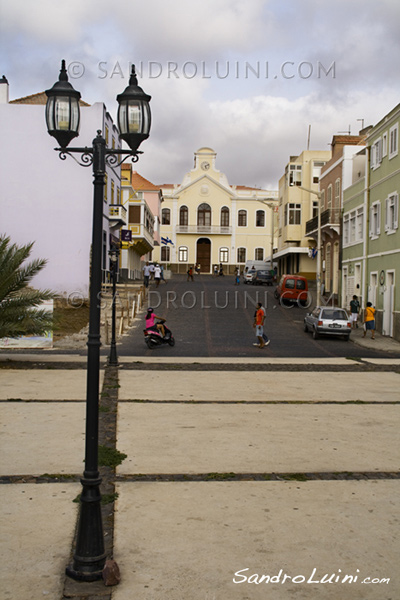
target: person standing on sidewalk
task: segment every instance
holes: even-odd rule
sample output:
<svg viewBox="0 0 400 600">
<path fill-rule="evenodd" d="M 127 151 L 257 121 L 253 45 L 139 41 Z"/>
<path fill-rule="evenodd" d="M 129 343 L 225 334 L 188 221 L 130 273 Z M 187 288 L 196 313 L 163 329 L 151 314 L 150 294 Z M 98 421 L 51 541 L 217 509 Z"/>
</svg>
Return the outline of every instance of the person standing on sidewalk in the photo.
<svg viewBox="0 0 400 600">
<path fill-rule="evenodd" d="M 358 328 L 358 322 L 357 324 L 359 310 L 360 308 L 360 304 L 356 295 L 353 295 L 353 298 L 350 303 L 350 309 L 351 313 L 350 318 L 352 324 L 352 328 Z"/>
<path fill-rule="evenodd" d="M 375 317 L 376 309 L 373 307 L 371 302 L 367 302 L 367 305 L 365 309 L 364 316 L 364 330 L 363 337 L 367 336 L 366 335 L 367 331 L 371 330 L 371 339 L 375 339 Z"/>
</svg>

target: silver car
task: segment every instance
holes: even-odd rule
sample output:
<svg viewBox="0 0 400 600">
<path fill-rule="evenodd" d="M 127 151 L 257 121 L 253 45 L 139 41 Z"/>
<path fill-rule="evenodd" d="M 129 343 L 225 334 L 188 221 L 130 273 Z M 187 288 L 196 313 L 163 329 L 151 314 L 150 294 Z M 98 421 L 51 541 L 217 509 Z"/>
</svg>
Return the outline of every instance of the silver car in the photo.
<svg viewBox="0 0 400 600">
<path fill-rule="evenodd" d="M 349 340 L 351 331 L 351 322 L 346 311 L 343 309 L 332 307 L 316 307 L 311 313 L 307 313 L 304 319 L 304 332 L 312 331 L 313 338 L 317 339 L 321 334 L 325 335 L 338 335 L 344 337 L 345 340 Z"/>
</svg>

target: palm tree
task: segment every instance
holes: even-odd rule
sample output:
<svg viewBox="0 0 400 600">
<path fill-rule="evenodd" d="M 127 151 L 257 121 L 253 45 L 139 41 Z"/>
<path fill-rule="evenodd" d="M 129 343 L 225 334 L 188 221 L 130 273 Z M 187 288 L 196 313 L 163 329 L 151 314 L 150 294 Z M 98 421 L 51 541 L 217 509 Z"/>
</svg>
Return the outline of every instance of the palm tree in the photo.
<svg viewBox="0 0 400 600">
<path fill-rule="evenodd" d="M 4 235 L 0 235 L 0 337 L 16 338 L 23 335 L 41 335 L 52 328 L 52 313 L 37 307 L 44 301 L 54 298 L 55 294 L 49 290 L 35 290 L 28 285 L 34 276 L 43 269 L 47 262 L 46 260 L 36 259 L 22 266 L 31 253 L 33 242 L 20 247 L 10 243 L 10 238 Z"/>
</svg>

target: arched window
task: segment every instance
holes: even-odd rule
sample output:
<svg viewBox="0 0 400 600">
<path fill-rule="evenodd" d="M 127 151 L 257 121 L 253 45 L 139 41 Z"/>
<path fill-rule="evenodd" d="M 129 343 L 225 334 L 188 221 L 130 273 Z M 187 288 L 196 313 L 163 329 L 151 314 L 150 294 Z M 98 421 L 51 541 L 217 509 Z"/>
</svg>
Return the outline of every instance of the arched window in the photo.
<svg viewBox="0 0 400 600">
<path fill-rule="evenodd" d="M 161 249 L 161 261 L 164 262 L 169 262 L 170 260 L 170 247 L 166 246 L 162 246 Z"/>
<path fill-rule="evenodd" d="M 219 249 L 219 262 L 222 263 L 228 263 L 229 259 L 229 249 L 225 247 L 223 247 Z"/>
<path fill-rule="evenodd" d="M 255 251 L 255 260 L 258 261 L 262 261 L 264 258 L 264 249 L 262 248 L 256 248 Z"/>
<path fill-rule="evenodd" d="M 221 214 L 220 223 L 221 227 L 229 227 L 229 218 L 230 216 L 228 207 L 222 207 L 221 210 Z"/>
<path fill-rule="evenodd" d="M 257 210 L 256 213 L 256 227 L 265 227 L 265 211 L 263 210 Z"/>
<path fill-rule="evenodd" d="M 188 248 L 185 246 L 180 246 L 178 250 L 178 258 L 179 262 L 187 262 L 188 260 Z"/>
<path fill-rule="evenodd" d="M 199 205 L 198 210 L 198 218 L 197 222 L 198 226 L 210 226 L 211 224 L 211 207 L 207 203 L 203 203 Z"/>
<path fill-rule="evenodd" d="M 161 221 L 162 225 L 170 225 L 170 209 L 168 208 L 163 208 L 161 213 L 162 219 Z"/>
<path fill-rule="evenodd" d="M 246 227 L 247 225 L 247 211 L 245 210 L 239 210 L 238 213 L 238 226 L 241 227 Z"/>
<path fill-rule="evenodd" d="M 187 226 L 188 224 L 188 208 L 187 206 L 183 206 L 180 208 L 179 217 L 179 225 L 182 226 Z"/>
<path fill-rule="evenodd" d="M 237 249 L 237 262 L 240 263 L 245 263 L 246 261 L 246 248 L 242 247 Z"/>
</svg>

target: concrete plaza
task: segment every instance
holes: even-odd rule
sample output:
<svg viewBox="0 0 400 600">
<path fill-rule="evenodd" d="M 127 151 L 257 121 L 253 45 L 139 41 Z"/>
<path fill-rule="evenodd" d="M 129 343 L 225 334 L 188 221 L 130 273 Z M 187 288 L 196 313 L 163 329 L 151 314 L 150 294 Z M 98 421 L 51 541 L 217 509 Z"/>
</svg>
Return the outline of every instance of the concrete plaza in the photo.
<svg viewBox="0 0 400 600">
<path fill-rule="evenodd" d="M 39 368 L 33 356 L 31 369 L 26 355 L 21 369 L 15 359 L 0 369 L 2 510 L 2 599 L 7 600 L 81 598 L 123 600 L 158 600 L 305 599 L 388 600 L 400 596 L 400 580 L 398 572 L 400 506 L 398 470 L 400 455 L 399 432 L 399 359 L 354 361 L 338 358 L 305 362 L 301 359 L 276 360 L 276 371 L 251 370 L 242 359 L 163 359 L 157 368 L 147 357 L 140 361 L 120 358 L 116 447 L 128 456 L 117 469 L 113 555 L 121 570 L 121 583 L 111 589 L 100 583 L 76 585 L 76 596 L 66 594 L 64 569 L 69 560 L 78 509 L 73 501 L 80 492 L 79 478 L 83 469 L 85 404 L 85 365 L 79 356 L 72 367 L 64 357 L 52 355 L 47 368 Z M 260 357 L 257 366 L 272 365 L 269 359 Z"/>
</svg>

